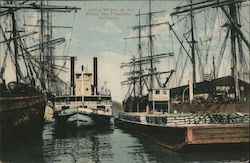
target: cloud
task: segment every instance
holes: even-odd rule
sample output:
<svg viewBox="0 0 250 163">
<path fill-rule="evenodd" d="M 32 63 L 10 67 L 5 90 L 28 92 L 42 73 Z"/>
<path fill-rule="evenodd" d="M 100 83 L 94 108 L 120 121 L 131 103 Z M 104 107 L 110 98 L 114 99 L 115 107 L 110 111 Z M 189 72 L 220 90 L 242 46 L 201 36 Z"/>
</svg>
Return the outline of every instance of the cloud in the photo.
<svg viewBox="0 0 250 163">
<path fill-rule="evenodd" d="M 111 90 L 112 98 L 118 101 L 122 101 L 121 86 L 120 81 L 121 83 L 121 72 L 120 68 L 121 62 L 125 61 L 123 60 L 128 60 L 129 57 L 122 54 L 110 51 L 106 51 L 102 53 L 98 59 L 98 67 L 99 73 L 98 75 L 100 80 L 99 81 L 99 86 L 103 85 L 104 81 L 108 82 L 107 83 L 107 87 Z"/>
<path fill-rule="evenodd" d="M 121 29 L 115 24 L 111 21 L 107 21 L 105 25 L 103 26 L 105 27 L 100 26 L 96 27 L 95 30 L 96 31 L 104 33 L 120 33 L 121 31 Z"/>
</svg>

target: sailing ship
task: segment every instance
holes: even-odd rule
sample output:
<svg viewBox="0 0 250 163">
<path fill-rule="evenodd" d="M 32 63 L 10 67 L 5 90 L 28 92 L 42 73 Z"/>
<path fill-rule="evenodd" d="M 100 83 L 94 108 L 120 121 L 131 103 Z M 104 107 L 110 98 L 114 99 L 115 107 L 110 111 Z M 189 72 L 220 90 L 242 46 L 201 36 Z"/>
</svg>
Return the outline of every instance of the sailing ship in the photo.
<svg viewBox="0 0 250 163">
<path fill-rule="evenodd" d="M 191 30 L 184 34 L 184 40 L 178 36 L 173 27 L 178 23 L 162 22 L 152 23 L 152 15 L 161 13 L 161 11 L 151 11 L 151 1 L 149 0 L 149 12 L 135 15 L 139 17 L 139 25 L 133 28 L 138 30 L 138 37 L 138 57 L 132 57 L 131 62 L 122 65 L 121 67 L 129 66 L 131 71 L 128 73 L 129 77 L 123 84 L 129 85 L 128 94 L 123 102 L 125 113 L 120 113 L 116 123 L 120 127 L 134 131 L 138 131 L 158 144 L 176 150 L 180 149 L 188 145 L 229 144 L 240 144 L 249 143 L 249 103 L 250 101 L 248 92 L 250 87 L 249 81 L 239 80 L 238 60 L 236 54 L 236 37 L 239 44 L 237 47 L 239 50 L 242 65 L 246 67 L 249 73 L 249 64 L 246 57 L 244 59 L 244 53 L 241 41 L 244 41 L 249 51 L 249 44 L 240 29 L 240 22 L 236 21 L 238 17 L 238 10 L 242 1 L 233 0 L 231 1 L 201 1 L 176 7 L 171 16 L 188 12 L 188 16 L 183 16 L 186 18 L 190 16 Z M 196 82 L 196 61 L 198 57 L 196 55 L 197 47 L 195 39 L 194 15 L 195 11 L 209 7 L 212 8 L 220 7 L 227 17 L 227 25 L 228 33 L 231 32 L 231 45 L 235 48 L 231 48 L 233 57 L 232 76 L 217 78 L 218 69 L 213 68 L 214 75 L 214 79 L 207 79 L 204 81 Z M 162 72 L 157 71 L 156 63 L 162 60 L 162 55 L 154 55 L 152 27 L 167 24 L 181 46 L 181 49 L 191 61 L 192 68 L 192 79 L 189 80 L 189 84 L 178 87 L 174 87 L 170 88 L 171 84 L 170 82 L 174 75 L 177 76 L 178 68 L 181 67 L 180 63 L 176 63 L 176 68 L 166 72 L 169 73 L 164 82 L 160 83 L 160 75 Z M 148 56 L 143 56 L 141 42 L 142 38 L 149 38 L 149 51 Z M 148 16 L 148 25 L 140 25 L 140 16 Z M 141 30 L 148 27 L 149 36 L 141 36 Z M 203 100 L 204 96 L 198 101 L 198 96 L 205 94 L 210 98 Z M 189 102 L 186 102 L 187 96 L 185 92 L 189 92 Z M 224 53 L 226 46 L 225 42 L 221 52 Z M 183 78 L 183 72 L 189 68 L 185 67 L 181 72 Z M 213 56 L 213 67 L 215 67 L 215 61 Z M 176 100 L 181 97 L 183 102 Z M 219 97 L 224 97 L 223 103 Z M 205 71 L 203 71 L 203 76 L 206 76 Z M 191 49 L 191 55 L 187 47 Z M 183 45 L 186 40 L 187 46 Z M 230 102 L 225 100 L 230 98 Z M 158 85 L 154 85 L 156 81 Z M 200 12 L 195 13 L 200 15 Z M 167 84 L 170 87 L 166 88 Z M 220 54 L 220 57 L 224 54 Z"/>
<path fill-rule="evenodd" d="M 150 110 L 155 111 L 167 111 L 168 106 L 167 102 L 169 98 L 169 90 L 165 87 L 168 83 L 170 78 L 175 71 L 172 69 L 168 71 L 159 71 L 157 66 L 160 62 L 161 59 L 168 58 L 173 56 L 173 52 L 166 53 L 154 54 L 153 39 L 152 28 L 160 25 L 167 24 L 167 22 L 161 22 L 153 23 L 152 16 L 161 13 L 165 11 L 155 12 L 151 12 L 151 1 L 149 1 L 149 13 L 143 14 L 139 13 L 135 16 L 138 16 L 139 25 L 133 27 L 134 30 L 138 30 L 138 36 L 127 38 L 124 39 L 138 39 L 138 55 L 133 57 L 130 62 L 121 64 L 121 68 L 128 68 L 131 70 L 124 74 L 128 76 L 126 80 L 122 82 L 122 85 L 128 85 L 129 87 L 125 100 L 123 102 L 125 112 L 149 112 Z M 143 38 L 148 38 L 149 49 L 148 56 L 143 55 L 142 42 Z M 141 25 L 141 17 L 146 15 L 148 16 L 148 25 Z M 142 35 L 142 29 L 148 28 L 148 35 Z M 166 79 L 164 83 L 160 79 L 163 74 Z"/>
<path fill-rule="evenodd" d="M 52 91 L 51 84 L 59 81 L 59 79 L 53 72 L 53 61 L 52 49 L 56 43 L 58 44 L 61 40 L 53 39 L 49 32 L 53 26 L 50 24 L 51 10 L 56 11 L 65 11 L 78 10 L 78 8 L 70 7 L 51 6 L 41 0 L 41 4 L 31 3 L 28 1 L 5 1 L 0 3 L 0 15 L 1 19 L 0 27 L 1 39 L 0 43 L 1 49 L 1 58 L 0 66 L 1 70 L 0 77 L 0 130 L 1 139 L 17 133 L 28 131 L 36 131 L 42 127 L 44 120 L 44 112 L 48 97 L 47 94 Z M 39 25 L 29 25 L 41 30 L 39 32 L 35 31 L 29 32 L 26 22 L 27 16 L 23 10 L 29 11 L 34 10 L 41 14 Z M 38 44 L 34 44 L 34 36 L 39 35 Z M 45 15 L 48 16 L 46 20 L 47 24 L 45 24 Z"/>
<path fill-rule="evenodd" d="M 112 100 L 110 91 L 103 87 L 99 93 L 97 82 L 98 84 L 97 75 L 97 59 L 98 58 L 94 57 L 94 81 L 92 86 L 92 73 L 84 72 L 84 68 L 82 65 L 82 72 L 74 74 L 74 70 L 72 70 L 72 75 L 71 81 L 74 83 L 70 84 L 73 86 L 71 95 L 60 96 L 56 96 L 55 101 L 55 109 L 54 116 L 57 122 L 58 126 L 68 127 L 72 129 L 76 127 L 109 127 L 112 123 L 112 117 L 113 119 L 112 110 Z M 76 82 L 73 81 L 76 76 Z"/>
</svg>

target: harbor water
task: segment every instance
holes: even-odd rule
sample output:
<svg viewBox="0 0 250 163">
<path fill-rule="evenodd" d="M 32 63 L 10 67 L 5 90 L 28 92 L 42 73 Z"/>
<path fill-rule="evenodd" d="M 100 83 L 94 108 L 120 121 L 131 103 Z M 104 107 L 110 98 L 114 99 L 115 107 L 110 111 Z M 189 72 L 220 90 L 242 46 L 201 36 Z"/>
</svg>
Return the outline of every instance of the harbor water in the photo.
<svg viewBox="0 0 250 163">
<path fill-rule="evenodd" d="M 217 147 L 211 147 L 212 149 L 204 151 L 202 147 L 198 150 L 189 149 L 184 151 L 175 152 L 164 148 L 154 143 L 138 134 L 125 131 L 113 125 L 110 129 L 66 130 L 56 127 L 55 123 L 49 123 L 51 124 L 46 124 L 41 132 L 31 136 L 30 135 L 22 136 L 22 134 L 16 136 L 15 140 L 11 140 L 7 142 L 1 142 L 0 158 L 1 162 L 33 163 L 46 162 L 56 162 L 69 163 L 73 162 L 84 163 L 103 163 L 101 162 L 108 163 L 131 163 L 152 162 L 154 163 L 163 162 L 161 163 L 170 162 L 174 163 L 183 162 L 247 162 L 249 158 L 249 150 L 247 147 L 215 149 Z"/>
</svg>

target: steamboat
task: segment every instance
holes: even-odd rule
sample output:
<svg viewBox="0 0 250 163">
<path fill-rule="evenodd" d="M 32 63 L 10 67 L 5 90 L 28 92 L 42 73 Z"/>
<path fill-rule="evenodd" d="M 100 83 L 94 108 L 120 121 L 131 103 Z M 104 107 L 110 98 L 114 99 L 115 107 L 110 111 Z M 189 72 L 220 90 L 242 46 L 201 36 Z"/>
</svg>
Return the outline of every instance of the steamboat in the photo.
<svg viewBox="0 0 250 163">
<path fill-rule="evenodd" d="M 84 69 L 82 65 L 82 72 L 78 74 L 79 73 L 75 73 L 76 81 L 74 85 L 76 85 L 72 95 L 62 96 L 57 96 L 55 99 L 55 109 L 54 116 L 57 122 L 58 126 L 68 127 L 72 128 L 79 127 L 91 128 L 92 127 L 109 127 L 113 118 L 112 113 L 112 100 L 110 91 L 102 87 L 99 93 L 97 82 L 97 59 L 98 58 L 94 57 L 94 81 L 92 86 L 92 73 L 84 72 Z M 74 74 L 72 78 L 74 84 Z"/>
</svg>

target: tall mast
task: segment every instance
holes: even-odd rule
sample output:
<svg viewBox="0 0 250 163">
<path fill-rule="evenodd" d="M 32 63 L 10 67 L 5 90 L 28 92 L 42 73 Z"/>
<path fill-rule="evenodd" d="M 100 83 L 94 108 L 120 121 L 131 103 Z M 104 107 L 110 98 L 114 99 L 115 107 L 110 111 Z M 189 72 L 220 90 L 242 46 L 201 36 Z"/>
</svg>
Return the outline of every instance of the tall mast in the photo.
<svg viewBox="0 0 250 163">
<path fill-rule="evenodd" d="M 134 55 L 133 60 L 133 64 L 134 62 L 133 67 L 133 71 L 132 69 L 133 73 L 133 93 L 135 98 L 136 94 L 136 66 L 135 61 L 136 57 Z"/>
<path fill-rule="evenodd" d="M 191 23 L 191 40 L 192 38 L 191 43 L 191 51 L 192 55 L 191 53 L 192 61 L 191 59 L 192 65 L 192 81 L 193 79 L 194 86 L 195 88 L 196 78 L 196 73 L 195 58 L 195 44 L 196 42 L 194 38 L 194 27 L 193 12 L 192 7 L 193 1 L 191 0 L 191 9 L 190 13 Z"/>
<path fill-rule="evenodd" d="M 51 47 L 49 46 L 47 46 L 46 51 L 46 62 L 48 65 L 49 71 L 48 69 L 49 73 L 47 73 L 47 86 L 49 91 L 53 91 L 51 90 L 52 84 L 52 82 L 49 76 L 54 73 L 52 72 L 53 70 L 52 66 L 53 66 L 52 62 L 52 58 Z M 51 39 L 51 31 L 52 33 L 51 27 L 50 20 L 51 22 L 50 13 L 48 10 L 46 13 L 47 20 L 46 21 L 47 26 L 46 24 L 46 42 L 49 42 Z M 49 1 L 47 0 L 46 4 L 47 6 L 49 5 Z"/>
<path fill-rule="evenodd" d="M 18 71 L 18 47 L 16 37 L 17 39 L 17 34 L 16 23 L 15 14 L 13 10 L 12 13 L 12 32 L 13 36 L 11 37 L 13 37 L 14 51 L 15 68 L 16 83 L 17 82 L 19 82 Z"/>
<path fill-rule="evenodd" d="M 44 45 L 43 47 L 44 39 L 44 13 L 43 9 L 41 9 L 40 14 L 41 17 L 40 22 L 40 49 L 39 47 L 40 51 L 40 61 L 42 66 L 41 67 L 41 82 L 42 80 L 41 85 L 41 86 L 43 90 L 47 89 L 45 87 L 45 80 L 44 59 L 45 59 L 44 52 Z M 43 6 L 43 0 L 41 0 L 41 6 Z"/>
<path fill-rule="evenodd" d="M 238 37 L 234 27 L 234 22 L 238 27 L 238 22 L 236 12 L 236 4 L 231 4 L 229 5 L 230 15 L 233 20 L 234 21 L 230 23 L 231 41 L 231 47 L 232 63 L 232 76 L 234 77 L 235 85 L 235 98 L 240 100 L 240 95 L 238 79 L 238 66 L 237 61 L 236 46 L 236 37 Z"/>
<path fill-rule="evenodd" d="M 139 12 L 139 17 L 138 15 L 139 19 L 139 23 L 138 34 L 138 46 L 139 60 L 140 60 L 139 65 L 139 96 L 142 96 L 142 65 L 141 61 L 142 57 L 142 53 L 141 48 L 142 50 L 141 43 L 141 35 L 140 20 L 140 10 Z"/>
<path fill-rule="evenodd" d="M 70 62 L 71 66 L 70 64 L 71 70 L 70 78 L 71 80 L 71 85 L 70 83 L 71 88 L 70 95 L 75 95 L 75 58 L 77 57 L 70 57 Z"/>
<path fill-rule="evenodd" d="M 149 14 L 148 12 L 149 16 L 149 40 L 150 56 L 150 89 L 151 93 L 154 86 L 153 75 L 153 58 L 152 60 L 153 52 L 153 47 L 152 32 L 151 21 L 152 17 L 151 8 L 151 0 L 149 0 Z"/>
</svg>

